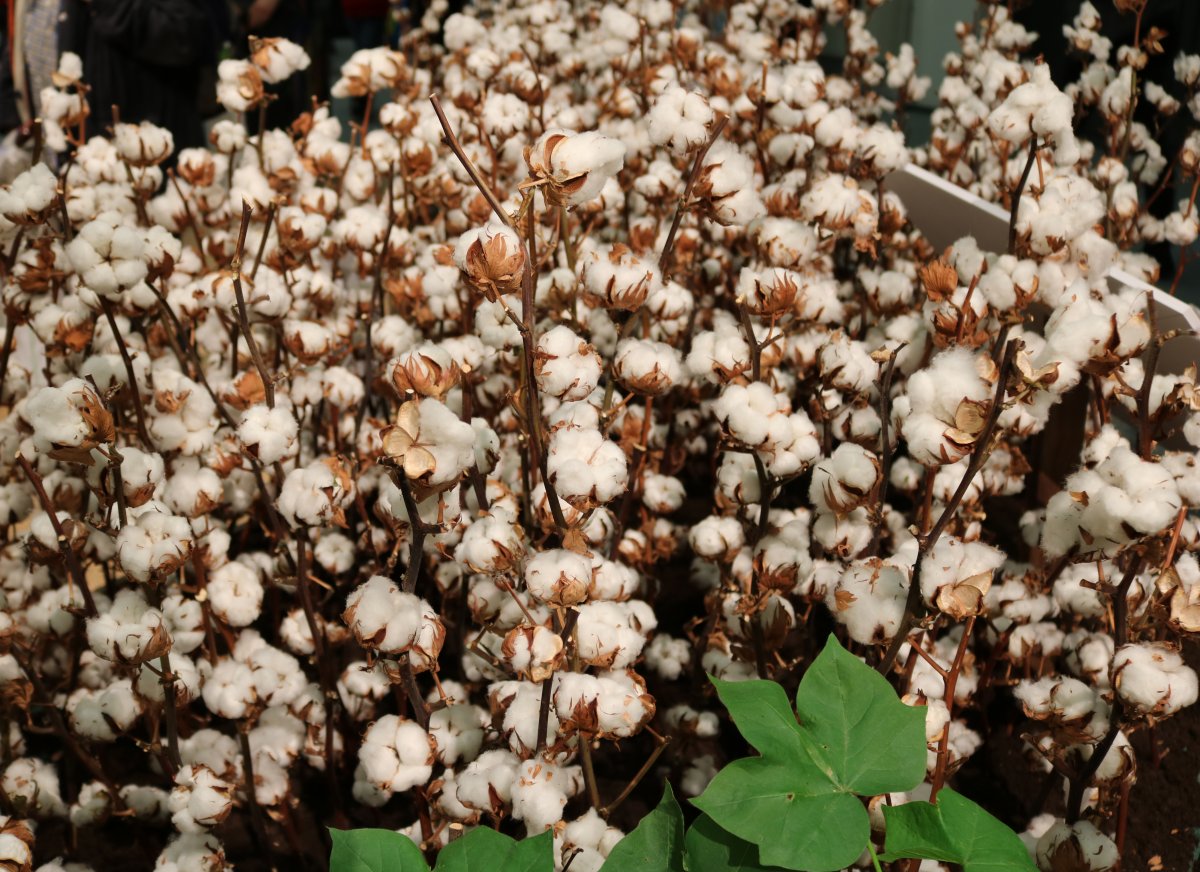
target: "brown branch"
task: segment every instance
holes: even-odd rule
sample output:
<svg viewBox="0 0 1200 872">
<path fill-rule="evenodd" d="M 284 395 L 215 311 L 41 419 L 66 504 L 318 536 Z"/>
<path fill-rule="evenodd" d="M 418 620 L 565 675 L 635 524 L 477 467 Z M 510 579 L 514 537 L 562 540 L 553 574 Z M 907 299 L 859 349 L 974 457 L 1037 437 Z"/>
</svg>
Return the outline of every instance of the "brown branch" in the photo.
<svg viewBox="0 0 1200 872">
<path fill-rule="evenodd" d="M 971 483 L 990 453 L 990 446 L 1002 410 L 1007 380 L 1014 364 L 1016 352 L 1022 344 L 1017 338 L 1008 341 L 999 370 L 995 395 L 984 426 L 977 438 L 969 465 L 954 493 L 929 533 L 920 537 L 902 618 L 890 645 L 878 668 L 879 672 L 886 675 L 890 670 L 914 623 L 922 601 L 920 578 L 925 557 L 934 547 L 957 511 Z"/>
<path fill-rule="evenodd" d="M 98 614 L 92 594 L 86 583 L 85 576 L 77 555 L 72 548 L 45 488 L 41 478 L 29 462 L 22 454 L 18 453 L 16 459 L 33 487 L 45 512 L 48 516 L 58 541 L 59 548 L 71 579 L 80 593 L 88 616 L 92 617 Z"/>
<path fill-rule="evenodd" d="M 677 204 L 673 220 L 659 260 L 659 268 L 664 283 L 669 279 L 672 255 L 676 237 L 694 185 L 700 173 L 704 160 L 712 146 L 722 133 L 728 121 L 728 115 L 721 114 L 708 140 L 702 149 L 697 153 L 688 176 L 683 194 Z"/>
</svg>

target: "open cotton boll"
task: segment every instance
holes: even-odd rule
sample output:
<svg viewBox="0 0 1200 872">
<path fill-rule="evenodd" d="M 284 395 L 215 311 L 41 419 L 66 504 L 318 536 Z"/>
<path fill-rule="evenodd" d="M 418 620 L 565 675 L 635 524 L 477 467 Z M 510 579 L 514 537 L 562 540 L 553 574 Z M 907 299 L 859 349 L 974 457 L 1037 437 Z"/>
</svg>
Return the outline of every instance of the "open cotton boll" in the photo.
<svg viewBox="0 0 1200 872">
<path fill-rule="evenodd" d="M 525 822 L 527 834 L 531 836 L 543 832 L 560 822 L 567 800 L 578 793 L 583 788 L 582 771 L 579 766 L 559 766 L 545 760 L 537 758 L 521 762 L 511 786 L 512 812 L 514 819 Z"/>
<path fill-rule="evenodd" d="M 485 737 L 485 730 L 489 725 L 489 720 L 485 711 L 477 706 L 466 704 L 452 704 L 430 714 L 428 730 L 435 743 L 437 760 L 444 765 L 451 766 L 477 758 Z"/>
<path fill-rule="evenodd" d="M 560 128 L 552 128 L 545 131 L 529 151 L 526 158 L 532 178 L 544 182 L 543 190 L 548 202 L 572 207 L 585 203 L 597 197 L 607 182 L 622 170 L 626 149 L 625 143 L 594 131 L 576 133 Z"/>
<path fill-rule="evenodd" d="M 247 409 L 243 414 L 238 426 L 238 436 L 244 448 L 254 454 L 263 464 L 268 466 L 292 456 L 296 452 L 298 428 L 297 420 L 291 410 L 283 406 L 276 406 L 273 410 L 264 404 L 257 404 Z"/>
<path fill-rule="evenodd" d="M 213 571 L 206 586 L 209 603 L 215 614 L 228 625 L 236 628 L 245 627 L 254 622 L 261 612 L 264 590 L 257 570 L 239 561 L 231 561 Z"/>
<path fill-rule="evenodd" d="M 661 396 L 683 380 L 682 360 L 678 351 L 667 343 L 644 339 L 629 338 L 619 342 L 613 365 L 613 376 L 628 390 L 644 396 Z"/>
<path fill-rule="evenodd" d="M 36 223 L 39 218 L 54 207 L 57 201 L 57 179 L 53 171 L 43 163 L 37 163 L 22 172 L 8 185 L 0 187 L 0 213 L 14 223 Z"/>
<path fill-rule="evenodd" d="M 650 141 L 657 145 L 665 145 L 675 154 L 684 154 L 707 141 L 709 125 L 714 121 L 715 114 L 707 99 L 701 94 L 687 91 L 677 85 L 668 85 L 654 100 L 647 117 Z"/>
<path fill-rule="evenodd" d="M 321 526 L 345 523 L 344 509 L 353 499 L 353 480 L 348 471 L 337 458 L 321 458 L 303 467 L 291 470 L 285 478 L 277 500 L 277 508 L 284 519 L 293 526 Z"/>
<path fill-rule="evenodd" d="M 921 568 L 921 591 L 926 601 L 957 620 L 979 614 L 985 605 L 985 597 L 992 584 L 995 571 L 1007 560 L 1004 552 L 980 542 L 967 542 L 953 536 L 943 536 L 924 558 Z"/>
<path fill-rule="evenodd" d="M 179 832 L 186 833 L 203 833 L 225 820 L 233 809 L 233 786 L 221 779 L 208 766 L 192 764 L 183 766 L 175 773 L 174 784 L 168 802 L 172 823 Z"/>
<path fill-rule="evenodd" d="M 380 790 L 389 794 L 405 791 L 426 783 L 431 776 L 436 747 L 434 739 L 417 724 L 394 715 L 386 715 L 375 722 L 368 728 L 359 751 L 359 763 L 367 781 Z"/>
<path fill-rule="evenodd" d="M 1040 255 L 1048 255 L 1077 239 L 1103 219 L 1106 213 L 1104 196 L 1085 178 L 1071 174 L 1061 174 L 1048 177 L 1040 198 L 1022 198 L 1019 207 L 1016 226 L 1019 234 L 1028 238 L 1033 252 Z"/>
<path fill-rule="evenodd" d="M 513 513 L 506 506 L 498 505 L 489 512 L 477 518 L 468 525 L 455 551 L 455 557 L 474 572 L 485 573 L 496 573 L 505 572 L 516 565 L 525 552 L 525 539 L 524 532 Z"/>
<path fill-rule="evenodd" d="M 140 283 L 147 275 L 148 269 L 143 257 L 145 250 L 145 237 L 139 230 L 129 225 L 123 216 L 113 210 L 102 213 L 79 229 L 65 250 L 69 262 L 84 285 L 101 297 L 114 300 L 124 291 Z"/>
<path fill-rule="evenodd" d="M 174 651 L 170 659 L 171 673 L 174 677 L 172 684 L 174 696 L 178 705 L 185 705 L 199 695 L 201 680 L 198 668 L 192 658 Z M 160 704 L 165 701 L 165 689 L 161 674 L 144 663 L 140 669 L 134 686 L 139 697 L 150 702 Z"/>
<path fill-rule="evenodd" d="M 1127 644 L 1117 650 L 1112 662 L 1111 673 L 1112 684 L 1121 700 L 1140 714 L 1153 717 L 1167 717 L 1195 703 L 1198 697 L 1198 674 L 1185 664 L 1179 652 L 1165 643 Z"/>
<path fill-rule="evenodd" d="M 116 663 L 135 664 L 160 657 L 171 649 L 172 640 L 159 611 L 150 607 L 138 590 L 126 588 L 118 593 L 108 611 L 90 619 L 87 625 L 88 646 L 100 657 Z"/>
<path fill-rule="evenodd" d="M 502 735 L 512 752 L 524 759 L 532 756 L 537 749 L 542 693 L 545 684 L 519 680 L 515 681 L 496 681 L 488 687 L 489 704 L 493 712 L 503 712 L 501 727 Z M 547 721 L 546 743 L 551 747 L 555 744 L 563 726 L 552 706 Z M 553 679 L 555 688 L 559 687 L 559 677 L 565 673 L 557 673 Z"/>
<path fill-rule="evenodd" d="M 381 430 L 384 452 L 401 463 L 408 478 L 422 489 L 420 499 L 427 495 L 424 491 L 440 491 L 452 486 L 474 464 L 476 435 L 471 424 L 463 421 L 441 401 L 431 397 L 405 402 L 398 411 L 395 423 Z"/>
<path fill-rule="evenodd" d="M 589 304 L 615 310 L 635 311 L 645 302 L 649 294 L 662 288 L 662 277 L 658 266 L 652 261 L 640 258 L 625 245 L 619 243 L 582 251 L 576 271 L 583 286 L 584 296 Z"/>
<path fill-rule="evenodd" d="M 1036 858 L 1039 868 L 1046 870 L 1069 869 L 1081 872 L 1110 872 L 1118 867 L 1120 855 L 1116 844 L 1090 821 L 1085 819 L 1072 824 L 1058 819 L 1038 840 L 1036 846 Z"/>
<path fill-rule="evenodd" d="M 622 669 L 631 665 L 640 657 L 648 635 L 657 627 L 657 621 L 651 609 L 642 601 L 632 600 L 627 602 L 612 602 L 602 601 L 585 603 L 579 607 L 579 616 L 576 626 L 576 646 L 581 660 L 591 665 L 607 669 Z"/>
<path fill-rule="evenodd" d="M 457 774 L 455 793 L 457 800 L 467 808 L 499 815 L 511 800 L 511 790 L 521 760 L 516 754 L 504 749 L 492 749 L 484 752 Z"/>
<path fill-rule="evenodd" d="M 9 763 L 0 780 L 0 786 L 13 804 L 23 809 L 27 816 L 41 820 L 65 817 L 68 809 L 61 797 L 59 776 L 53 764 L 37 758 L 21 757 Z"/>
<path fill-rule="evenodd" d="M 872 558 L 851 563 L 828 591 L 825 598 L 834 618 L 846 627 L 850 637 L 861 644 L 871 644 L 892 638 L 898 629 L 903 614 L 908 585 L 908 573 L 906 569 Z"/>
<path fill-rule="evenodd" d="M 725 226 L 745 226 L 766 214 L 766 208 L 757 190 L 754 162 L 735 145 L 723 140 L 717 142 L 709 150 L 694 185 L 694 193 L 700 200 L 708 217 Z"/>
<path fill-rule="evenodd" d="M 238 639 L 234 654 L 252 670 L 254 687 L 261 704 L 268 706 L 286 706 L 295 701 L 303 692 L 307 684 L 307 679 L 297 659 L 291 655 L 266 643 L 255 630 L 243 630 Z"/>
<path fill-rule="evenodd" d="M 34 443 L 39 451 L 49 450 L 51 446 L 88 447 L 89 443 L 113 440 L 112 421 L 92 386 L 82 379 L 75 378 L 65 381 L 59 387 L 49 386 L 38 388 L 30 393 L 20 410 L 20 416 L 32 426 L 34 433 Z"/>
<path fill-rule="evenodd" d="M 130 579 L 140 582 L 156 581 L 176 571 L 190 555 L 193 543 L 192 529 L 188 519 L 159 510 L 151 504 L 147 504 L 148 510 L 131 519 L 119 532 L 116 539 L 116 558 L 122 569 Z"/>
<path fill-rule="evenodd" d="M 162 163 L 174 150 L 174 140 L 171 131 L 146 121 L 135 123 L 117 123 L 113 125 L 112 143 L 122 161 L 132 166 L 148 166 Z"/>
<path fill-rule="evenodd" d="M 558 325 L 540 335 L 535 354 L 535 371 L 539 389 L 545 393 L 566 401 L 584 400 L 597 388 L 602 371 L 602 363 L 593 345 L 582 339 L 567 326 Z"/>
<path fill-rule="evenodd" d="M 700 332 L 694 338 L 685 362 L 691 374 L 711 384 L 727 384 L 740 375 L 748 374 L 751 370 L 750 350 L 741 329 L 733 319 L 721 317 L 723 313 L 718 311 L 714 316 L 714 329 Z"/>
<path fill-rule="evenodd" d="M 905 392 L 894 399 L 893 413 L 913 459 L 927 466 L 956 462 L 971 452 L 976 437 L 982 428 L 993 389 L 980 373 L 979 358 L 966 349 L 954 347 L 938 353 L 925 368 L 913 373 L 907 380 Z"/>
<path fill-rule="evenodd" d="M 816 509 L 842 514 L 849 512 L 870 499 L 881 474 L 880 462 L 873 453 L 854 443 L 844 442 L 838 446 L 830 457 L 814 465 L 808 497 Z"/>
<path fill-rule="evenodd" d="M 664 634 L 658 634 L 645 649 L 646 665 L 661 678 L 667 680 L 676 680 L 682 675 L 692 659 L 692 647 L 687 641 Z"/>
<path fill-rule="evenodd" d="M 623 832 L 607 823 L 595 809 L 589 809 L 585 814 L 573 821 L 567 822 L 561 832 L 555 831 L 555 846 L 556 868 L 562 868 L 558 865 L 570 862 L 570 868 L 578 872 L 598 872 L 613 848 L 624 836 Z"/>
<path fill-rule="evenodd" d="M 258 68 L 264 81 L 271 84 L 282 82 L 294 73 L 308 69 L 312 60 L 301 46 L 287 39 L 281 38 L 257 38 L 251 41 L 250 61 Z"/>
<path fill-rule="evenodd" d="M 576 605 L 585 600 L 592 580 L 592 564 L 587 558 L 575 552 L 564 549 L 552 549 L 534 554 L 525 565 L 524 576 L 527 590 L 538 600 L 552 606 L 565 607 Z"/>
<path fill-rule="evenodd" d="M 1061 556 L 1077 546 L 1084 552 L 1110 552 L 1140 535 L 1156 533 L 1170 527 L 1178 513 L 1181 501 L 1173 475 L 1163 464 L 1142 460 L 1125 442 L 1114 446 L 1107 458 L 1093 469 L 1082 469 L 1068 477 L 1063 490 L 1053 496 L 1047 504 L 1045 524 L 1042 533 L 1041 545 L 1051 556 Z"/>
<path fill-rule="evenodd" d="M 142 714 L 141 705 L 134 693 L 132 682 L 128 679 L 121 679 L 98 691 L 91 691 L 85 688 L 78 689 L 68 698 L 67 709 L 72 729 L 81 735 L 96 741 L 111 742 L 132 728 Z"/>
<path fill-rule="evenodd" d="M 376 575 L 357 587 L 347 598 L 347 604 L 342 617 L 363 647 L 386 654 L 408 653 L 417 649 L 427 658 L 435 661 L 446 632 L 436 612 L 424 599 L 402 591 L 388 577 Z"/>
<path fill-rule="evenodd" d="M 736 517 L 710 515 L 692 527 L 688 534 L 689 542 L 694 552 L 701 557 L 718 563 L 730 561 L 735 554 L 745 545 L 745 530 Z"/>
<path fill-rule="evenodd" d="M 1104 705 L 1094 690 L 1079 679 L 1057 676 L 1047 676 L 1036 680 L 1025 679 L 1018 682 L 1013 691 L 1013 695 L 1021 704 L 1027 716 L 1036 720 L 1065 724 L 1090 721 L 1098 705 Z"/>
<path fill-rule="evenodd" d="M 534 682 L 544 681 L 553 674 L 559 664 L 563 650 L 563 641 L 560 635 L 547 627 L 524 625 L 512 629 L 505 637 L 500 653 L 515 673 Z"/>
<path fill-rule="evenodd" d="M 255 686 L 253 670 L 247 665 L 233 658 L 225 657 L 212 664 L 202 661 L 200 666 L 203 678 L 202 697 L 209 711 L 215 715 L 233 720 L 244 717 L 258 699 Z"/>
<path fill-rule="evenodd" d="M 625 491 L 628 483 L 627 457 L 619 445 L 607 438 L 599 429 L 567 427 L 555 431 L 551 436 L 548 448 L 547 465 L 550 478 L 559 497 L 575 508 L 584 511 L 609 502 Z"/>
</svg>

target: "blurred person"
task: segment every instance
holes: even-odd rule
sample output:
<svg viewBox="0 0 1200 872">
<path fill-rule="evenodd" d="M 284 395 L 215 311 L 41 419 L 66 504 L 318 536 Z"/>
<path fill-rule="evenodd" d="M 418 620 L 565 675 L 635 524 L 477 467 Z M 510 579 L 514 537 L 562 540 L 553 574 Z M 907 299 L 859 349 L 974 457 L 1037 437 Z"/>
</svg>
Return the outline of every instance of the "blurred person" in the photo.
<svg viewBox="0 0 1200 872">
<path fill-rule="evenodd" d="M 252 36 L 263 38 L 284 38 L 303 46 L 306 42 L 309 32 L 310 14 L 316 5 L 309 0 L 251 0 L 247 3 L 242 0 L 244 5 L 240 8 L 240 33 L 235 34 L 234 45 L 237 57 L 246 57 L 249 51 L 248 38 Z M 265 127 L 287 129 L 300 113 L 311 108 L 304 76 L 293 76 L 283 82 L 267 86 L 266 91 L 275 97 L 267 105 Z M 248 131 L 253 134 L 258 132 L 258 113 L 250 113 L 245 120 Z"/>
<path fill-rule="evenodd" d="M 214 60 L 219 45 L 216 6 L 208 0 L 62 0 L 64 13 L 58 35 L 58 51 L 74 51 L 82 58 L 85 82 L 90 86 L 88 135 L 103 134 L 114 121 L 114 105 L 121 121 L 135 122 L 148 121 L 171 130 L 177 149 L 202 145 L 204 137 L 198 105 L 203 68 Z"/>
</svg>

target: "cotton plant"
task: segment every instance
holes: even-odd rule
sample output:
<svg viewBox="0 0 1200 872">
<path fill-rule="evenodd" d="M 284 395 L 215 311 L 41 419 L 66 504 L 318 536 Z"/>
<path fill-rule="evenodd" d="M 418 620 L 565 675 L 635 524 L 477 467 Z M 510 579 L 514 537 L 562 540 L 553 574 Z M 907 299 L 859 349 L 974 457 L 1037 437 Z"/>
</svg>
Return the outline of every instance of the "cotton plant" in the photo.
<svg viewBox="0 0 1200 872">
<path fill-rule="evenodd" d="M 248 57 L 219 64 L 215 95 L 231 115 L 213 125 L 207 147 L 176 151 L 169 132 L 142 121 L 82 140 L 87 92 L 79 60 L 65 55 L 43 101 L 45 144 L 70 155 L 57 173 L 39 162 L 0 189 L 4 330 L 0 574 L 0 681 L 12 752 L 2 777 L 27 818 L 99 828 L 110 815 L 132 815 L 164 831 L 162 868 L 227 868 L 224 820 L 244 821 L 262 844 L 315 850 L 321 808 L 407 833 L 431 850 L 450 842 L 452 828 L 513 822 L 531 836 L 551 829 L 561 864 L 598 869 L 617 839 L 608 769 L 633 780 L 648 755 L 690 795 L 700 795 L 726 759 L 702 678 L 795 680 L 821 620 L 925 714 L 927 793 L 937 793 L 989 738 L 969 713 L 993 692 L 1028 724 L 1026 755 L 1063 784 L 1065 818 L 1029 822 L 1029 849 L 1046 870 L 1064 868 L 1082 851 L 1111 866 L 1119 797 L 1137 767 L 1129 736 L 1196 703 L 1196 679 L 1180 643 L 1200 628 L 1199 535 L 1190 511 L 1200 497 L 1195 371 L 1165 372 L 1155 303 L 1135 288 L 1109 287 L 1110 269 L 1160 279 L 1142 244 L 1194 242 L 1200 142 L 1192 129 L 1177 155 L 1166 155 L 1134 106 L 1195 126 L 1200 59 L 1180 56 L 1171 83 L 1142 81 L 1155 36 L 1113 47 L 1087 2 L 1063 36 L 1086 63 L 1076 82 L 1056 82 L 1028 52 L 1034 37 L 993 4 L 947 57 L 929 145 L 907 144 L 894 121 L 928 89 L 910 45 L 884 56 L 861 11 L 842 4 L 734 3 L 721 33 L 710 30 L 696 5 L 596 3 L 579 6 L 507 4 L 416 22 L 402 49 L 363 48 L 341 68 L 333 95 L 364 99 L 364 118 L 348 126 L 319 104 L 284 130 L 247 131 L 246 114 L 265 115 L 270 89 L 310 66 L 303 49 L 285 39 L 254 39 Z M 887 176 L 913 162 L 1010 212 L 1008 249 L 990 252 L 968 236 L 938 253 L 911 223 Z M 51 730 L 92 777 L 119 753 L 131 783 L 62 791 L 62 758 L 43 758 L 26 729 Z M 1031 487 L 1039 443 L 1070 416 L 1080 450 L 1057 459 L 1054 493 Z M 36 847 L 34 830 L 17 817 L 0 827 L 16 863 Z M 1193 192 L 1156 219 L 1144 189 L 1173 186 Z M 830 25 L 847 36 L 841 69 L 818 64 Z"/>
</svg>

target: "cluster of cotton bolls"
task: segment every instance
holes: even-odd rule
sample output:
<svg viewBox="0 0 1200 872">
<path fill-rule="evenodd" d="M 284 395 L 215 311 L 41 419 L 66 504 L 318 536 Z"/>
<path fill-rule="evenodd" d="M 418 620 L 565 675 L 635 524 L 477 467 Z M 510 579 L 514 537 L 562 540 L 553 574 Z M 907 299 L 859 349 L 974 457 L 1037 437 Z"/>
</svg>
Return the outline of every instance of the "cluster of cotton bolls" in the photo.
<svg viewBox="0 0 1200 872">
<path fill-rule="evenodd" d="M 249 58 L 220 64 L 211 148 L 175 151 L 169 133 L 144 122 L 82 141 L 87 89 L 69 55 L 45 97 L 47 144 L 71 153 L 58 174 L 38 163 L 0 190 L 4 328 L 0 433 L 0 708 L 6 719 L 2 784 L 18 815 L 0 826 L 9 861 L 27 869 L 60 842 L 40 833 L 126 820 L 152 834 L 159 869 L 225 869 L 249 838 L 260 852 L 319 854 L 327 821 L 401 829 L 432 853 L 464 825 L 554 832 L 558 867 L 594 871 L 632 822 L 614 813 L 641 769 L 699 795 L 730 753 L 705 674 L 795 682 L 829 626 L 927 715 L 929 796 L 988 742 L 978 702 L 997 686 L 1028 733 L 1031 764 L 1064 777 L 1067 817 L 1033 824 L 1027 838 L 1043 869 L 1111 869 L 1117 808 L 1137 767 L 1129 736 L 1195 703 L 1198 683 L 1180 641 L 1200 630 L 1200 530 L 1188 512 L 1200 499 L 1200 400 L 1194 374 L 1158 371 L 1163 336 L 1145 293 L 1108 285 L 1110 268 L 1158 278 L 1141 242 L 1191 243 L 1199 232 L 1200 142 L 1192 132 L 1178 155 L 1165 155 L 1132 111 L 1134 88 L 1164 116 L 1200 114 L 1200 58 L 1180 57 L 1176 84 L 1140 82 L 1155 39 L 1113 51 L 1086 2 L 1066 38 L 1091 59 L 1078 83 L 1058 83 L 1026 51 L 1034 37 L 992 3 L 948 58 L 929 147 L 908 148 L 894 118 L 928 89 L 909 47 L 884 57 L 855 3 L 734 3 L 719 33 L 708 29 L 699 3 L 541 1 L 425 18 L 398 49 L 359 50 L 343 67 L 333 94 L 366 98 L 367 115 L 348 126 L 320 105 L 285 130 L 247 131 L 274 84 L 309 66 L 303 49 L 282 39 L 254 40 Z M 886 180 L 912 160 L 1012 210 L 1009 251 L 961 239 L 938 255 Z M 1193 192 L 1165 219 L 1148 215 L 1142 187 L 1170 188 L 1173 173 Z M 818 65 L 830 26 L 844 30 L 848 54 L 839 73 Z M 1103 144 L 1075 134 L 1086 112 L 1102 117 Z M 56 733 L 60 754 L 47 758 L 28 731 Z"/>
</svg>

